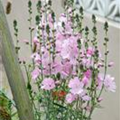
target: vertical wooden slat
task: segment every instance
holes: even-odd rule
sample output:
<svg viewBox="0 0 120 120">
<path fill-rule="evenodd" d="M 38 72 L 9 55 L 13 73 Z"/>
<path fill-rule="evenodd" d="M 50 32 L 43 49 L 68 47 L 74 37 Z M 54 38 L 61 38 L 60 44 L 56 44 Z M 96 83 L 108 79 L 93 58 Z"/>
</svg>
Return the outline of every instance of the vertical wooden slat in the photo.
<svg viewBox="0 0 120 120">
<path fill-rule="evenodd" d="M 19 65 L 13 44 L 12 39 L 9 28 L 7 22 L 4 10 L 3 9 L 2 3 L 1 0 L 0 1 L 0 31 L 1 35 L 0 40 L 2 48 L 2 56 L 3 62 L 8 79 L 12 92 L 13 96 L 14 99 L 17 107 L 20 120 L 34 120 L 34 116 L 31 105 L 28 95 L 25 85 L 25 82 Z"/>
</svg>

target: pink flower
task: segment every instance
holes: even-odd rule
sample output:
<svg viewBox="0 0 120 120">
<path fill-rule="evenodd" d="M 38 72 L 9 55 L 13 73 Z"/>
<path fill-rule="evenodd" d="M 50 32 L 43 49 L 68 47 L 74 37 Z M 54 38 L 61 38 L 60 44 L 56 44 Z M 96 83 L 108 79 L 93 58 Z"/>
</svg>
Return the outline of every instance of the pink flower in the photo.
<svg viewBox="0 0 120 120">
<path fill-rule="evenodd" d="M 57 61 L 55 61 L 52 65 L 52 73 L 55 74 L 60 73 L 62 70 L 62 64 Z"/>
<path fill-rule="evenodd" d="M 65 62 L 62 66 L 62 71 L 61 72 L 63 76 L 66 76 L 71 74 L 73 69 L 73 67 L 69 62 Z"/>
<path fill-rule="evenodd" d="M 32 75 L 32 79 L 35 80 L 37 79 L 40 73 L 40 69 L 39 68 L 35 68 L 32 72 L 31 75 Z"/>
<path fill-rule="evenodd" d="M 110 62 L 108 65 L 109 67 L 113 67 L 114 66 L 114 62 Z"/>
<path fill-rule="evenodd" d="M 72 13 L 72 10 L 74 9 L 70 8 L 68 10 L 69 13 Z"/>
<path fill-rule="evenodd" d="M 51 14 L 49 14 L 48 17 L 48 22 L 50 27 L 53 28 L 54 26 L 54 21 Z"/>
<path fill-rule="evenodd" d="M 72 26 L 72 22 L 71 21 L 67 21 L 65 24 L 65 27 L 66 33 L 70 33 L 70 35 L 73 31 Z"/>
<path fill-rule="evenodd" d="M 73 78 L 75 79 L 71 79 L 68 85 L 69 89 L 70 87 L 70 92 L 73 94 L 81 94 L 83 92 L 83 88 L 84 84 L 81 82 L 80 81 L 78 77 Z"/>
<path fill-rule="evenodd" d="M 62 48 L 62 41 L 58 40 L 56 42 L 56 51 L 60 53 L 60 52 Z M 62 38 L 61 37 L 61 39 L 62 39 Z"/>
<path fill-rule="evenodd" d="M 90 101 L 91 99 L 92 98 L 88 95 L 87 94 L 84 90 L 80 95 L 80 97 L 81 97 L 83 101 Z"/>
<path fill-rule="evenodd" d="M 87 56 L 89 57 L 93 55 L 94 53 L 94 48 L 90 47 L 87 49 Z"/>
<path fill-rule="evenodd" d="M 38 64 L 42 63 L 41 62 L 41 59 L 39 54 L 37 53 L 33 53 L 35 54 L 32 54 L 31 58 L 33 58 L 35 63 Z"/>
<path fill-rule="evenodd" d="M 114 77 L 109 76 L 111 75 L 106 75 L 104 79 L 104 75 L 103 74 L 99 74 L 98 77 L 97 84 L 98 82 L 98 89 L 101 89 L 102 87 L 102 85 L 104 85 L 106 90 L 113 92 L 115 92 L 116 88 L 116 83 L 115 85 Z"/>
<path fill-rule="evenodd" d="M 84 74 L 84 76 L 82 80 L 82 82 L 85 84 L 83 85 L 87 85 L 91 77 L 92 72 L 91 71 L 89 68 Z"/>
<path fill-rule="evenodd" d="M 85 84 L 83 85 L 87 85 L 89 81 L 89 80 L 85 75 L 82 80 L 82 82 Z"/>
<path fill-rule="evenodd" d="M 63 23 L 61 22 L 66 22 L 67 20 L 67 19 L 66 15 L 62 13 L 59 19 L 60 22 Z"/>
<path fill-rule="evenodd" d="M 101 97 L 100 97 L 96 100 L 99 102 L 100 102 L 104 99 Z"/>
<path fill-rule="evenodd" d="M 91 99 L 91 97 L 87 95 L 83 95 L 85 96 L 82 96 L 82 100 L 85 101 L 90 101 Z"/>
<path fill-rule="evenodd" d="M 66 102 L 70 104 L 71 103 L 74 101 L 75 101 L 76 97 L 74 94 L 68 93 L 66 96 Z"/>
<path fill-rule="evenodd" d="M 61 41 L 65 39 L 65 37 L 62 33 L 58 32 L 57 31 L 56 36 L 57 41 L 55 42 Z"/>
<path fill-rule="evenodd" d="M 100 68 L 104 66 L 103 63 L 99 62 L 98 65 L 99 69 Z"/>
<path fill-rule="evenodd" d="M 84 58 L 86 57 L 82 58 L 82 62 L 84 66 L 89 67 L 93 65 L 93 61 L 89 58 Z"/>
<path fill-rule="evenodd" d="M 83 74 L 89 79 L 90 79 L 92 73 L 90 69 L 89 69 Z"/>
<path fill-rule="evenodd" d="M 48 21 L 51 23 L 53 23 L 53 19 L 51 14 L 49 14 L 48 17 Z"/>
<path fill-rule="evenodd" d="M 33 42 L 35 45 L 39 46 L 39 39 L 36 37 L 34 37 Z"/>
<path fill-rule="evenodd" d="M 114 77 L 109 76 L 111 75 L 106 75 L 104 82 L 104 85 L 107 90 L 113 92 L 115 92 L 116 88 L 116 83 L 115 85 Z"/>
<path fill-rule="evenodd" d="M 71 49 L 69 40 L 64 40 L 62 45 L 61 54 L 62 58 L 65 59 L 69 59 L 71 54 Z"/>
<path fill-rule="evenodd" d="M 75 64 L 76 59 L 78 55 L 77 41 L 75 36 L 73 36 L 67 39 L 62 42 L 61 51 L 61 57 L 64 59 L 66 59 L 71 60 L 69 61 L 73 64 Z"/>
<path fill-rule="evenodd" d="M 25 39 L 22 41 L 27 44 L 29 44 L 29 40 Z"/>
<path fill-rule="evenodd" d="M 42 81 L 41 85 L 41 89 L 47 90 L 51 90 L 55 88 L 55 81 L 51 78 L 46 78 Z"/>
</svg>

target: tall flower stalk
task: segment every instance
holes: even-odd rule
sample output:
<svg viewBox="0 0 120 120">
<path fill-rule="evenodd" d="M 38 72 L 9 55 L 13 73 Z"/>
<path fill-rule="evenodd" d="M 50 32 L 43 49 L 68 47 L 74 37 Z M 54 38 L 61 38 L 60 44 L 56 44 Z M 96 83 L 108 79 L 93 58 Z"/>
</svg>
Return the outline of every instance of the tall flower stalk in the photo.
<svg viewBox="0 0 120 120">
<path fill-rule="evenodd" d="M 17 20 L 14 20 L 13 23 L 14 31 L 15 41 L 16 39 L 15 43 L 15 47 L 16 45 L 15 49 L 18 56 L 19 56 L 19 52 L 20 48 L 19 44 L 18 31 L 19 33 L 18 29 L 18 25 Z"/>
<path fill-rule="evenodd" d="M 31 54 L 33 50 L 31 49 L 33 48 L 32 45 L 32 41 L 33 37 L 32 34 L 33 30 L 32 25 L 32 1 L 30 0 L 28 0 L 28 10 L 29 16 L 28 20 L 29 24 L 30 38 L 30 42 Z"/>
</svg>

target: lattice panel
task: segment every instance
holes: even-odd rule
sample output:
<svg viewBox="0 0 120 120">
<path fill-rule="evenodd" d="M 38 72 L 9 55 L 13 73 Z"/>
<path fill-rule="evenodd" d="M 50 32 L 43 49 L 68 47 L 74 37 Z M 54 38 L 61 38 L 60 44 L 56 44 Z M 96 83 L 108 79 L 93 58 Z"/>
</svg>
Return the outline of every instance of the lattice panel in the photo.
<svg viewBox="0 0 120 120">
<path fill-rule="evenodd" d="M 114 20 L 112 21 L 120 22 L 120 0 L 75 0 L 75 5 L 78 7 L 82 6 L 83 7 L 85 11 L 95 14 L 108 18 Z"/>
</svg>

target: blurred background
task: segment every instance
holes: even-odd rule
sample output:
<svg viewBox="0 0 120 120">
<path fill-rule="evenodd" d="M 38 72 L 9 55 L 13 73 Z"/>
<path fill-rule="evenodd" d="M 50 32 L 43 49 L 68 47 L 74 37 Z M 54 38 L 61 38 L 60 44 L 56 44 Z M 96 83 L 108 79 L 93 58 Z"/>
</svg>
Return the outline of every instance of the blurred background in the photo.
<svg viewBox="0 0 120 120">
<path fill-rule="evenodd" d="M 102 44 L 104 39 L 104 35 L 103 26 L 105 21 L 108 21 L 109 25 L 109 40 L 110 38 L 109 47 L 110 52 L 109 57 L 109 61 L 113 61 L 115 64 L 113 68 L 108 71 L 112 76 L 115 76 L 115 80 L 117 85 L 117 89 L 115 93 L 111 93 L 105 92 L 103 93 L 103 97 L 104 99 L 102 103 L 103 108 L 102 109 L 98 109 L 94 112 L 93 116 L 93 120 L 120 120 L 119 112 L 120 104 L 120 88 L 119 90 L 120 85 L 119 80 L 120 82 L 120 0 L 76 0 L 75 2 L 75 6 L 79 8 L 81 5 L 84 9 L 85 13 L 84 24 L 84 26 L 89 26 L 90 30 L 92 27 L 91 15 L 94 14 L 97 16 L 98 37 L 98 38 L 100 46 L 100 49 L 103 50 L 103 46 Z M 27 0 L 12 0 L 12 9 L 11 14 L 7 16 L 8 23 L 10 28 L 13 39 L 15 39 L 13 33 L 14 35 L 13 26 L 13 21 L 15 18 L 18 22 L 19 32 L 19 38 L 21 46 L 22 46 L 20 54 L 20 55 L 23 59 L 24 57 L 29 60 L 30 59 L 29 48 L 26 47 L 23 42 L 24 38 L 29 40 L 29 25 L 27 21 L 28 17 Z M 10 89 L 8 84 L 7 79 L 2 62 L 1 56 L 0 58 L 0 89 L 4 88 L 6 89 L 8 94 L 10 94 Z M 53 8 L 55 11 L 58 19 L 59 15 L 63 12 L 63 4 L 64 0 L 52 0 L 53 2 Z M 34 5 L 33 6 L 33 18 L 35 17 L 36 11 L 35 5 L 37 1 L 38 0 L 33 0 Z M 6 6 L 7 0 L 2 0 L 4 8 Z M 33 24 L 34 26 L 34 22 L 33 20 Z"/>
</svg>

